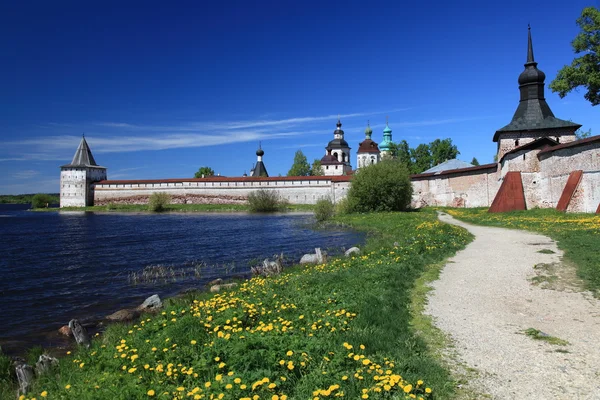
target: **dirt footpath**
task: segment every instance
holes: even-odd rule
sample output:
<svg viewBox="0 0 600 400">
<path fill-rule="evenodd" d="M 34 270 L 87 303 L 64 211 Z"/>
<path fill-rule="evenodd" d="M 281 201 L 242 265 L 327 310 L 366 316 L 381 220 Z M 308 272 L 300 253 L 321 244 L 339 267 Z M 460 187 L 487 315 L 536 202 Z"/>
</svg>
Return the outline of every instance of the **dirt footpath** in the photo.
<svg viewBox="0 0 600 400">
<path fill-rule="evenodd" d="M 446 214 L 441 214 L 439 220 L 466 228 L 475 236 L 475 240 L 450 260 L 443 270 L 439 280 L 433 283 L 427 311 L 434 318 L 436 326 L 453 338 L 459 361 L 478 371 L 478 377 L 469 385 L 476 390 L 488 394 L 495 399 L 600 399 L 600 302 L 589 294 L 569 289 L 569 268 L 560 267 L 562 253 L 551 238 L 523 231 L 475 226 L 458 221 Z M 568 342 L 564 347 L 523 334 L 529 328 L 541 331 L 540 336 L 548 335 Z"/>
</svg>

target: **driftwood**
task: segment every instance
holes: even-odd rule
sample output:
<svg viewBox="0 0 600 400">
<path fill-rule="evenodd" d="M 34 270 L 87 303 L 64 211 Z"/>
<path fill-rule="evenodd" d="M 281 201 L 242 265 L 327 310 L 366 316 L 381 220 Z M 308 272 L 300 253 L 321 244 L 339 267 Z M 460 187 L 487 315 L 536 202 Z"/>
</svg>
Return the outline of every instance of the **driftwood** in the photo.
<svg viewBox="0 0 600 400">
<path fill-rule="evenodd" d="M 315 248 L 315 254 L 306 254 L 301 258 L 300 263 L 301 264 L 321 264 L 325 262 L 326 260 L 326 253 L 322 252 L 320 248 Z"/>
<path fill-rule="evenodd" d="M 57 367 L 59 362 L 58 359 L 45 354 L 42 354 L 39 359 L 35 366 L 35 372 L 38 377 L 50 371 L 54 368 Z"/>
<path fill-rule="evenodd" d="M 30 365 L 23 363 L 16 365 L 15 370 L 19 386 L 17 396 L 20 394 L 24 394 L 28 392 L 33 383 L 34 377 L 34 370 Z"/>
<path fill-rule="evenodd" d="M 264 260 L 262 265 L 251 267 L 251 271 L 253 275 L 263 276 L 267 277 L 268 276 L 277 275 L 281 273 L 283 268 L 283 253 L 274 256 L 274 261 L 269 260 L 268 258 Z"/>
<path fill-rule="evenodd" d="M 89 348 L 90 344 L 90 339 L 86 329 L 83 327 L 77 319 L 72 319 L 69 323 L 69 328 L 70 328 L 75 339 L 78 345 L 82 345 Z"/>
</svg>

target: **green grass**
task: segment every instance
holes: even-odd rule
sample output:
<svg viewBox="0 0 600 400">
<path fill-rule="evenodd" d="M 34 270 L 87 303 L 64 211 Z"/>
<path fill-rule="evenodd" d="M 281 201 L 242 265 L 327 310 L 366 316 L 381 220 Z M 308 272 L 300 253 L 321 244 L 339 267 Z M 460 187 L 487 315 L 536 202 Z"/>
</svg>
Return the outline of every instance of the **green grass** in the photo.
<svg viewBox="0 0 600 400">
<path fill-rule="evenodd" d="M 170 204 L 165 206 L 164 212 L 249 212 L 251 208 L 246 204 Z M 98 212 L 146 212 L 150 213 L 146 204 L 134 205 L 136 204 L 108 204 L 110 205 L 83 207 L 66 207 L 59 209 L 36 209 L 35 211 L 45 212 L 50 211 L 75 211 Z M 286 207 L 286 211 L 297 212 L 308 212 L 313 211 L 315 205 L 295 204 L 291 204 Z"/>
<path fill-rule="evenodd" d="M 0 195 L 0 204 L 31 204 L 33 198 L 36 194 L 22 194 L 18 195 Z M 48 195 L 50 195 L 52 199 L 51 204 L 59 204 L 59 193 L 53 193 Z"/>
<path fill-rule="evenodd" d="M 548 236 L 558 241 L 558 247 L 564 251 L 566 259 L 575 264 L 577 269 L 577 276 L 583 280 L 585 289 L 590 290 L 596 297 L 600 297 L 600 216 L 592 214 L 570 213 L 562 213 L 552 209 L 539 209 L 501 213 L 488 213 L 486 209 L 444 209 L 450 214 L 464 221 L 482 225 L 521 229 L 537 232 Z"/>
<path fill-rule="evenodd" d="M 529 328 L 523 331 L 526 336 L 530 337 L 535 340 L 545 341 L 546 342 L 553 345 L 565 346 L 569 344 L 569 342 L 565 340 L 546 334 L 543 332 L 534 328 Z"/>
<path fill-rule="evenodd" d="M 335 218 L 339 223 L 370 232 L 368 243 L 358 257 L 333 259 L 328 264 L 308 267 L 295 267 L 274 278 L 256 278 L 242 283 L 234 290 L 216 295 L 192 294 L 168 301 L 162 314 L 144 316 L 136 323 L 111 325 L 103 335 L 95 339 L 90 349 L 81 349 L 62 357 L 58 372 L 38 379 L 30 396 L 40 397 L 45 390 L 47 398 L 100 399 L 147 399 L 149 393 L 158 398 L 217 398 L 222 392 L 224 399 L 252 398 L 285 400 L 333 397 L 342 391 L 345 398 L 358 399 L 365 393 L 369 399 L 402 399 L 411 394 L 428 399 L 445 399 L 453 397 L 456 385 L 434 348 L 444 345 L 442 339 L 432 340 L 433 331 L 429 320 L 421 316 L 427 292 L 426 282 L 437 277 L 443 260 L 465 246 L 473 238 L 464 229 L 438 222 L 434 212 L 426 212 L 351 215 Z M 14 399 L 12 389 L 0 389 L 0 399 Z"/>
</svg>

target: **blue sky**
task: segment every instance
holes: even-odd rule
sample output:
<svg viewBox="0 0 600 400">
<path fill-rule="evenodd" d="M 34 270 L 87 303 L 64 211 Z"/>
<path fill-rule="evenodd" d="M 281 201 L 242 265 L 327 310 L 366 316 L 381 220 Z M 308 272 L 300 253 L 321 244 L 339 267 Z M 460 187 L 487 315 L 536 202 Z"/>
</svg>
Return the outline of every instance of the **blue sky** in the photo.
<svg viewBox="0 0 600 400">
<path fill-rule="evenodd" d="M 599 2 L 574 0 L 480 2 L 482 1 L 432 2 L 300 1 L 160 2 L 3 2 L 0 6 L 0 178 L 0 194 L 58 192 L 60 165 L 70 162 L 83 132 L 99 165 L 107 166 L 109 179 L 190 178 L 200 166 L 209 166 L 222 175 L 239 176 L 251 170 L 259 140 L 265 152 L 264 161 L 271 176 L 288 173 L 296 150 L 301 149 L 310 160 L 322 157 L 339 115 L 354 155 L 369 119 L 374 132 L 373 139 L 380 142 L 388 114 L 394 141 L 407 140 L 412 147 L 440 138 L 452 138 L 466 162 L 476 156 L 481 163 L 491 162 L 496 149 L 492 134 L 510 121 L 519 101 L 517 80 L 526 59 L 527 24 L 531 23 L 535 57 L 550 82 L 562 66 L 574 58 L 570 42 L 578 32 L 575 21 L 585 7 Z M 560 98 L 546 89 L 546 98 L 556 117 L 576 121 L 597 135 L 600 131 L 598 112 L 583 97 L 583 91 Z"/>
</svg>

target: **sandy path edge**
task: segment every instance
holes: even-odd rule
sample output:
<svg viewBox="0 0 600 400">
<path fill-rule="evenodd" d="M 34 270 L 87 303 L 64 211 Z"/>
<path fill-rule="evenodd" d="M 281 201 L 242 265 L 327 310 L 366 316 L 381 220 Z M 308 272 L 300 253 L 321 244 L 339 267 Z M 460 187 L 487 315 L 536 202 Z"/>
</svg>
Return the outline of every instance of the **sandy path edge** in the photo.
<svg viewBox="0 0 600 400">
<path fill-rule="evenodd" d="M 475 235 L 474 241 L 448 261 L 429 295 L 426 313 L 432 316 L 437 327 L 451 337 L 459 361 L 479 371 L 478 378 L 469 384 L 475 391 L 487 393 L 496 399 L 600 399 L 600 302 L 589 294 L 545 289 L 532 285 L 528 280 L 535 275 L 534 264 L 560 262 L 562 254 L 553 240 L 545 236 L 524 231 L 470 225 L 457 220 L 442 212 L 439 217 L 441 221 L 463 227 Z M 570 342 L 569 346 L 563 347 L 532 339 L 521 332 L 530 327 Z M 540 249 L 551 249 L 555 254 L 539 254 Z"/>
</svg>

